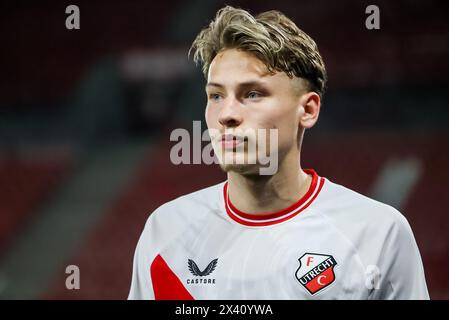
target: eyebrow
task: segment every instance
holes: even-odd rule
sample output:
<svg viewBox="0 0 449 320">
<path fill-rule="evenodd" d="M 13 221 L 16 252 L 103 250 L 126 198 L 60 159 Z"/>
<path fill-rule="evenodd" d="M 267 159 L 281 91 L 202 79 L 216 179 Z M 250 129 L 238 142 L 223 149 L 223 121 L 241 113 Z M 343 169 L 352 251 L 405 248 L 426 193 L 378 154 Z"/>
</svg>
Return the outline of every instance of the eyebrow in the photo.
<svg viewBox="0 0 449 320">
<path fill-rule="evenodd" d="M 223 85 L 216 83 L 210 82 L 212 83 L 208 83 L 206 84 L 206 88 L 209 87 L 218 87 L 222 88 L 223 86 Z"/>
<path fill-rule="evenodd" d="M 265 82 L 254 80 L 250 81 L 244 82 L 238 84 L 237 87 L 240 88 L 249 87 L 259 85 L 263 86 L 264 84 L 265 86 Z M 225 88 L 224 87 L 223 85 L 218 83 L 211 82 L 206 84 L 206 88 L 211 87 Z"/>
</svg>

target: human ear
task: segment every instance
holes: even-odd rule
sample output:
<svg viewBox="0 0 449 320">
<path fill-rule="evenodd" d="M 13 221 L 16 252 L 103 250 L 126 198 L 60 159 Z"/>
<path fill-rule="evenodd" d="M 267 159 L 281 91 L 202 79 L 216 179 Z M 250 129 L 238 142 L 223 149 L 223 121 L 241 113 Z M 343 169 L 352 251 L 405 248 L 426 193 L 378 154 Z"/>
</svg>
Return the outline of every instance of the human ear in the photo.
<svg viewBox="0 0 449 320">
<path fill-rule="evenodd" d="M 317 121 L 319 116 L 320 109 L 321 103 L 321 99 L 319 95 L 315 92 L 307 92 L 302 95 L 300 99 L 300 108 L 303 110 L 300 114 L 299 123 L 302 127 L 307 129 L 313 127 Z"/>
</svg>

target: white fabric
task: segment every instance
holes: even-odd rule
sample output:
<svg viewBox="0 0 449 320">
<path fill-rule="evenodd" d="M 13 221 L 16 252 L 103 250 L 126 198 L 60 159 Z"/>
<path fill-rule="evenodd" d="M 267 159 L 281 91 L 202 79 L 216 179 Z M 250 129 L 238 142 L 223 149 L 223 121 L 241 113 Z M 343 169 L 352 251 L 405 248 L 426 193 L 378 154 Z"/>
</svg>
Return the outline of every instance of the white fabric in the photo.
<svg viewBox="0 0 449 320">
<path fill-rule="evenodd" d="M 308 205 L 287 220 L 267 226 L 247 226 L 232 219 L 226 209 L 224 192 L 225 182 L 178 198 L 161 206 L 150 215 L 138 243 L 135 253 L 132 282 L 128 299 L 155 299 L 150 269 L 151 264 L 159 254 L 194 299 L 429 299 L 421 257 L 411 229 L 405 217 L 391 206 L 378 202 L 316 175 L 317 180 L 313 190 L 309 190 L 309 198 L 301 200 Z M 331 264 L 330 256 L 336 263 L 333 267 L 334 281 L 315 293 L 311 293 L 298 279 L 322 261 L 321 269 Z M 214 270 L 207 276 L 194 275 L 189 269 L 190 258 L 202 272 L 214 259 L 218 259 Z M 329 274 L 318 274 L 319 269 L 314 276 L 320 284 L 329 279 Z M 290 212 L 273 220 L 278 220 L 293 214 Z M 200 281 L 211 282 L 215 283 L 194 283 Z"/>
</svg>

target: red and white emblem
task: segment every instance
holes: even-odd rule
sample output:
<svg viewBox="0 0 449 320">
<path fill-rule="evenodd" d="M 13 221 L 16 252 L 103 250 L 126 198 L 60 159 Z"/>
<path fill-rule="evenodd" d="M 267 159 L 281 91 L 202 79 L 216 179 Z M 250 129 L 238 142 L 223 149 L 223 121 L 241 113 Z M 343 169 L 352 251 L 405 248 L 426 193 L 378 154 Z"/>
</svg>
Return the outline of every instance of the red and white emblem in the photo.
<svg viewBox="0 0 449 320">
<path fill-rule="evenodd" d="M 304 288 L 306 288 L 309 293 L 313 295 L 328 286 L 335 281 L 335 277 L 334 268 L 337 264 L 336 260 L 330 255 L 311 253 L 306 253 L 298 259 L 300 264 L 295 274 L 296 278 Z"/>
</svg>

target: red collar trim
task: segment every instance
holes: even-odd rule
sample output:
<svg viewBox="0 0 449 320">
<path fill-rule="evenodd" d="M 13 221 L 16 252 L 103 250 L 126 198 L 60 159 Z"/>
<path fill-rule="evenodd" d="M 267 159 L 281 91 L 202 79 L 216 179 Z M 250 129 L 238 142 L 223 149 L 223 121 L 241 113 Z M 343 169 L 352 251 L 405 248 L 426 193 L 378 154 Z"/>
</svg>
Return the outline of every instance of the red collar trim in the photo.
<svg viewBox="0 0 449 320">
<path fill-rule="evenodd" d="M 325 179 L 321 177 L 312 169 L 304 169 L 305 172 L 312 175 L 312 182 L 308 190 L 304 196 L 292 205 L 284 209 L 274 212 L 259 214 L 253 214 L 245 213 L 237 209 L 230 201 L 228 193 L 228 182 L 225 183 L 223 191 L 224 191 L 224 197 L 226 210 L 229 216 L 238 223 L 248 226 L 268 226 L 282 222 L 292 218 L 308 207 L 314 200 L 322 189 Z"/>
</svg>

